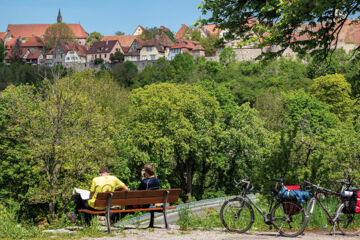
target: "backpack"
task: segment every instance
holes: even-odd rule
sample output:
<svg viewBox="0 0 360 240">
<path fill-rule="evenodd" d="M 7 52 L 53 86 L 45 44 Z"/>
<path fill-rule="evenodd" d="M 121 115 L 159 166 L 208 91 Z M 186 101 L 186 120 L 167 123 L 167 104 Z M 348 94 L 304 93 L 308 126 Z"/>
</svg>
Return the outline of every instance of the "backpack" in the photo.
<svg viewBox="0 0 360 240">
<path fill-rule="evenodd" d="M 350 191 L 346 191 L 341 193 L 342 198 L 346 200 L 344 202 L 345 206 L 342 211 L 343 213 L 347 214 L 360 213 L 360 190 L 352 190 Z"/>
<path fill-rule="evenodd" d="M 311 198 L 311 192 L 307 191 L 301 191 L 299 185 L 286 185 L 282 187 L 278 194 L 280 198 L 288 200 L 296 200 L 296 202 L 300 204 L 304 203 Z"/>
</svg>

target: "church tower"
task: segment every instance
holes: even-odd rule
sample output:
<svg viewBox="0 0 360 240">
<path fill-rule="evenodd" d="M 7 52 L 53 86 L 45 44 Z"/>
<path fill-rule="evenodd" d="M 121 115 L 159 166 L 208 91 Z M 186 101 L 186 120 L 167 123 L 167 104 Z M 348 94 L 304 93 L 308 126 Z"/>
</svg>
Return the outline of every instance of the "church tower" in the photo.
<svg viewBox="0 0 360 240">
<path fill-rule="evenodd" d="M 61 23 L 62 22 L 62 18 L 60 8 L 59 9 L 59 10 L 57 18 L 57 23 Z"/>
</svg>

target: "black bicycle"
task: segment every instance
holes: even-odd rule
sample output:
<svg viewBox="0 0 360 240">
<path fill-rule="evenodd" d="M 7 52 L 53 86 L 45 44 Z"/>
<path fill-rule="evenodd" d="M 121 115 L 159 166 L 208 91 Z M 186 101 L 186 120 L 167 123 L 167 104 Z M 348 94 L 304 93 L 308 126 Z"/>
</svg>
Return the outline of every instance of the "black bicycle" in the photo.
<svg viewBox="0 0 360 240">
<path fill-rule="evenodd" d="M 232 199 L 230 199 L 224 202 L 221 208 L 220 213 L 221 222 L 227 230 L 232 232 L 243 233 L 249 230 L 253 224 L 255 219 L 253 207 L 263 216 L 265 224 L 272 226 L 278 231 L 280 235 L 290 237 L 295 237 L 299 235 L 304 231 L 305 213 L 303 207 L 294 201 L 282 199 L 278 197 L 278 189 L 283 187 L 283 179 L 273 179 L 276 183 L 275 189 L 271 192 L 254 191 L 251 183 L 248 177 L 237 182 L 236 180 L 236 186 L 241 186 L 241 194 Z M 248 195 L 250 193 L 272 194 L 268 213 L 259 207 L 256 204 Z"/>
</svg>

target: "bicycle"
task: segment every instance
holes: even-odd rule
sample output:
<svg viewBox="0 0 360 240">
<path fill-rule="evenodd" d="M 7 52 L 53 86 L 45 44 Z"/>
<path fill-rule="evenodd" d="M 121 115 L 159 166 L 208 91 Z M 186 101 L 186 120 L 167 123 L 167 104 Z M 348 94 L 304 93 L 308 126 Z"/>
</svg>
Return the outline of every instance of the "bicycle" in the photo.
<svg viewBox="0 0 360 240">
<path fill-rule="evenodd" d="M 255 219 L 253 207 L 263 216 L 265 224 L 269 225 L 269 230 L 273 225 L 280 235 L 290 237 L 295 237 L 301 234 L 304 230 L 303 224 L 305 220 L 305 215 L 304 210 L 300 205 L 293 201 L 286 200 L 278 198 L 278 186 L 283 187 L 283 179 L 273 179 L 277 184 L 272 192 L 266 192 L 254 191 L 251 183 L 248 177 L 238 182 L 234 180 L 237 186 L 242 185 L 242 189 L 241 194 L 224 202 L 221 208 L 220 213 L 221 222 L 227 230 L 232 232 L 243 233 L 249 230 L 253 224 Z M 264 211 L 260 208 L 249 198 L 248 194 L 254 192 L 268 194 L 272 194 L 272 196 L 268 212 Z"/>
<path fill-rule="evenodd" d="M 323 210 L 326 214 L 328 218 L 328 224 L 332 225 L 333 232 L 335 235 L 335 226 L 337 225 L 339 229 L 342 234 L 347 235 L 354 236 L 360 233 L 360 213 L 345 213 L 343 211 L 346 207 L 346 203 L 347 199 L 341 196 L 341 192 L 343 192 L 350 187 L 351 183 L 343 181 L 341 182 L 342 186 L 341 191 L 338 193 L 326 188 L 320 187 L 320 186 L 307 181 L 305 181 L 306 184 L 315 189 L 313 196 L 310 200 L 305 212 L 306 217 L 305 220 L 305 228 L 311 217 L 315 207 L 316 202 L 318 202 Z M 337 197 L 337 204 L 332 214 L 329 209 L 328 211 L 322 202 L 319 197 L 319 193 L 325 195 L 325 197 L 329 196 L 333 196 Z"/>
</svg>

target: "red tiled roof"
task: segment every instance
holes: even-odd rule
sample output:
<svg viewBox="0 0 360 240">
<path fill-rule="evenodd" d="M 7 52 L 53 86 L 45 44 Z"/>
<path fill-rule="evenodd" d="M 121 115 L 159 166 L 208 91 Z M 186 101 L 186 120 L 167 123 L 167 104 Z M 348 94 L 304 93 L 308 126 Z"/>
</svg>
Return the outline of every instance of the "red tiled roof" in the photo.
<svg viewBox="0 0 360 240">
<path fill-rule="evenodd" d="M 25 42 L 21 44 L 21 47 L 42 47 L 44 46 L 44 42 L 43 41 L 40 37 L 36 36 L 34 37 L 30 37 L 26 39 L 25 40 L 24 38 Z"/>
<path fill-rule="evenodd" d="M 38 59 L 41 54 L 41 53 L 42 52 L 38 51 L 32 53 L 30 50 L 30 53 L 27 57 L 26 59 Z"/>
<path fill-rule="evenodd" d="M 0 32 L 0 39 L 3 40 L 5 39 L 6 33 L 7 32 Z"/>
<path fill-rule="evenodd" d="M 94 43 L 91 47 L 88 52 L 88 54 L 106 53 L 110 53 L 118 42 L 117 40 L 104 40 L 106 41 L 102 41 L 94 42 Z"/>
<path fill-rule="evenodd" d="M 160 26 L 159 29 L 164 31 L 168 31 L 170 32 L 172 31 L 168 28 L 164 26 Z"/>
<path fill-rule="evenodd" d="M 130 48 L 131 47 L 122 47 L 123 52 L 126 53 L 127 53 Z"/>
<path fill-rule="evenodd" d="M 55 49 L 54 48 L 52 49 L 48 52 L 48 55 L 54 54 L 53 53 Z"/>
<path fill-rule="evenodd" d="M 111 40 L 118 40 L 122 48 L 123 47 L 130 47 L 132 43 L 135 39 L 138 39 L 138 36 L 128 35 L 117 35 L 113 36 L 105 36 L 102 40 L 102 41 Z"/>
<path fill-rule="evenodd" d="M 220 33 L 220 29 L 216 27 L 218 26 L 215 24 L 208 24 L 210 25 L 205 25 L 204 27 L 207 32 L 211 35 L 215 35 Z"/>
<path fill-rule="evenodd" d="M 13 39 L 9 39 L 6 43 L 5 46 L 5 50 L 9 50 L 13 48 L 15 46 L 17 39 L 15 38 L 11 38 Z"/>
<path fill-rule="evenodd" d="M 17 53 L 18 57 L 23 58 L 26 53 L 28 50 L 29 49 L 19 49 L 18 54 Z M 9 51 L 7 55 L 5 56 L 5 60 L 8 60 L 14 57 L 15 53 L 14 51 Z"/>
<path fill-rule="evenodd" d="M 155 38 L 159 40 L 161 44 L 162 45 L 166 47 L 171 47 L 174 43 L 165 33 L 161 33 L 161 34 L 156 36 Z"/>
<path fill-rule="evenodd" d="M 172 45 L 171 49 L 185 48 L 189 49 L 193 49 L 200 44 L 199 43 L 198 41 L 186 40 L 179 39 Z"/>
<path fill-rule="evenodd" d="M 204 51 L 204 48 L 200 45 L 198 41 L 185 40 L 179 39 L 172 45 L 171 49 L 182 49 L 183 52 L 198 51 Z"/>
<path fill-rule="evenodd" d="M 10 31 L 11 35 L 15 38 L 20 37 L 26 37 L 37 36 L 42 37 L 45 33 L 47 28 L 53 24 L 9 24 L 7 28 L 7 31 L 11 30 Z M 80 39 L 86 38 L 89 36 L 88 35 L 80 24 L 68 24 L 69 26 L 72 30 L 75 38 Z"/>
<path fill-rule="evenodd" d="M 61 48 L 64 53 L 67 53 L 69 51 L 76 51 L 76 53 L 80 56 L 86 56 L 87 52 L 87 47 L 84 45 L 82 45 L 76 44 L 70 41 L 63 40 L 59 40 L 59 43 Z"/>
<path fill-rule="evenodd" d="M 184 35 L 188 29 L 188 27 L 184 24 L 182 24 L 180 28 L 177 33 L 176 33 L 174 37 L 176 38 L 174 39 L 181 39 Z"/>
</svg>

